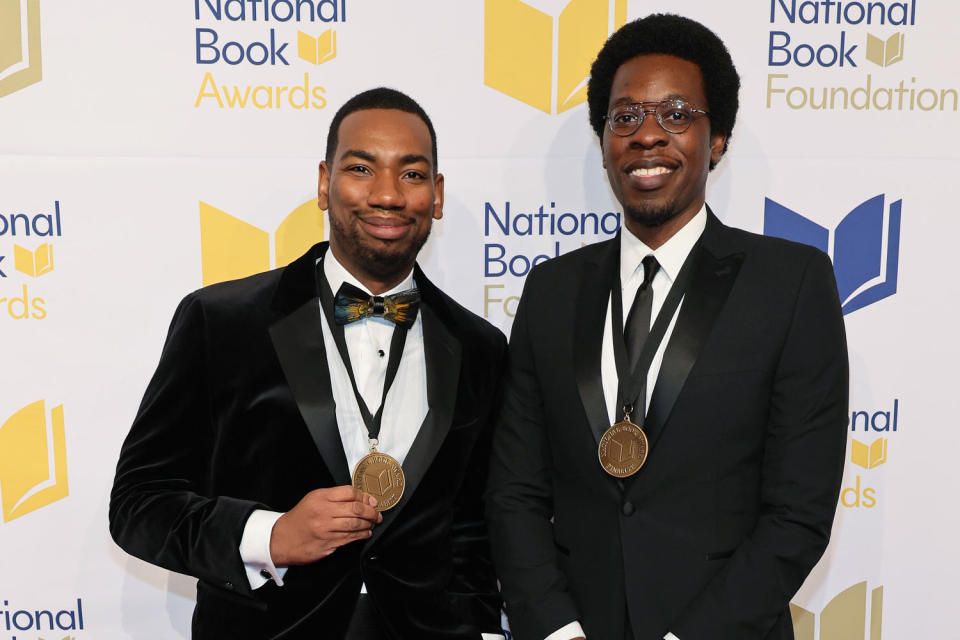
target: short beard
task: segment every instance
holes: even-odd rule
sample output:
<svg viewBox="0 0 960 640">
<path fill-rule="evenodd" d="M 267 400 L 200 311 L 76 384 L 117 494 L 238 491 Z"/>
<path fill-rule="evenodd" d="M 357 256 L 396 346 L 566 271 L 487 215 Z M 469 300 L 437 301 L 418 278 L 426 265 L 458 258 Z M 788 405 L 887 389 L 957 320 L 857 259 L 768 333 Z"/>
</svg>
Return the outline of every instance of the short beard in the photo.
<svg viewBox="0 0 960 640">
<path fill-rule="evenodd" d="M 674 203 L 668 203 L 660 206 L 650 206 L 643 208 L 625 207 L 624 212 L 631 220 L 647 227 L 659 227 L 675 217 L 679 212 Z"/>
<path fill-rule="evenodd" d="M 331 228 L 331 236 L 335 236 L 338 240 L 337 244 L 343 250 L 353 253 L 363 267 L 367 274 L 378 279 L 387 280 L 400 275 L 406 275 L 407 271 L 415 262 L 420 250 L 426 242 L 429 236 L 429 230 L 420 241 L 409 246 L 406 250 L 390 252 L 379 252 L 361 242 L 359 233 L 355 228 L 342 225 L 336 215 L 328 215 Z"/>
</svg>

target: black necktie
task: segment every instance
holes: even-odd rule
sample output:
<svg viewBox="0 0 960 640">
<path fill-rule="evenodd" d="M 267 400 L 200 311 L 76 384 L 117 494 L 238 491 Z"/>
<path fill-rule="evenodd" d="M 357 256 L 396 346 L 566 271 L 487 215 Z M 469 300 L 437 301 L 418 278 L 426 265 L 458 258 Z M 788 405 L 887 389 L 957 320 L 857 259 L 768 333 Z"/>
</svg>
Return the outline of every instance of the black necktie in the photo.
<svg viewBox="0 0 960 640">
<path fill-rule="evenodd" d="M 624 329 L 624 336 L 628 358 L 629 366 L 631 370 L 638 359 L 650 330 L 650 321 L 652 312 L 653 290 L 651 284 L 654 277 L 660 266 L 653 254 L 643 258 L 644 278 L 636 293 L 633 303 L 627 317 Z"/>
</svg>

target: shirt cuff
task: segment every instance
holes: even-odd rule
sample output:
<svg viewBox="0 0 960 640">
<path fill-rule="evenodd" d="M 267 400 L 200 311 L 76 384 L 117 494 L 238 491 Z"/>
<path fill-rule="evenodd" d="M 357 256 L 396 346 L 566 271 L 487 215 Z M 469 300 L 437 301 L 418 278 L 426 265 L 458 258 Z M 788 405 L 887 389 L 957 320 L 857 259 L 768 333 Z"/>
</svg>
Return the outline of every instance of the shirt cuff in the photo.
<svg viewBox="0 0 960 640">
<path fill-rule="evenodd" d="M 278 569 L 274 564 L 270 553 L 270 545 L 273 525 L 284 514 L 277 512 L 262 510 L 254 510 L 246 522 L 239 547 L 239 551 L 251 589 L 258 589 L 272 579 L 278 586 L 283 586 L 282 578 L 286 571 L 286 567 Z"/>
<path fill-rule="evenodd" d="M 495 634 L 481 633 L 481 640 L 504 640 L 504 636 L 500 634 Z"/>
<path fill-rule="evenodd" d="M 573 638 L 586 637 L 581 626 L 578 621 L 574 621 L 548 635 L 544 640 L 572 640 Z"/>
<path fill-rule="evenodd" d="M 664 636 L 664 640 L 680 640 L 672 633 L 668 632 L 666 636 Z"/>
</svg>

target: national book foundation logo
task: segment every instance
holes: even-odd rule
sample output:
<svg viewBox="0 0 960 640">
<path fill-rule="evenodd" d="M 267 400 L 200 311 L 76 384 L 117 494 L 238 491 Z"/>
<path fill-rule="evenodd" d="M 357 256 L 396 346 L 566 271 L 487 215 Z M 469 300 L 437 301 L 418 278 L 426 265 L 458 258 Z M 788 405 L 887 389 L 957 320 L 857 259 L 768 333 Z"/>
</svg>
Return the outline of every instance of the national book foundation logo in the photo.
<svg viewBox="0 0 960 640">
<path fill-rule="evenodd" d="M 893 295 L 897 289 L 902 199 L 892 202 L 887 210 L 884 203 L 885 195 L 880 194 L 865 201 L 846 214 L 833 230 L 823 227 L 770 198 L 765 198 L 764 219 L 764 234 L 812 245 L 829 254 L 832 260 L 843 311 L 846 314 Z"/>
<path fill-rule="evenodd" d="M 0 0 L 0 98 L 40 81 L 42 77 L 39 0 Z"/>
<path fill-rule="evenodd" d="M 3 522 L 8 522 L 64 498 L 69 495 L 63 405 L 56 406 L 49 412 L 49 422 L 44 400 L 39 400 L 20 409 L 7 419 L 0 427 L 0 501 Z"/>
<path fill-rule="evenodd" d="M 561 113 L 585 101 L 590 66 L 609 35 L 626 22 L 626 0 L 539 0 L 524 2 L 520 0 L 486 0 L 484 16 L 484 84 L 547 113 Z"/>
<path fill-rule="evenodd" d="M 905 35 L 901 32 L 897 32 L 885 40 L 872 34 L 868 34 L 865 57 L 869 61 L 881 67 L 886 67 L 902 60 L 903 60 L 904 45 Z"/>
<path fill-rule="evenodd" d="M 270 233 L 202 201 L 199 204 L 201 229 L 202 279 L 203 286 L 247 276 L 271 269 L 271 252 Z M 284 218 L 274 233 L 273 254 L 273 266 L 279 267 L 287 265 L 324 237 L 323 216 L 315 198 L 298 206 Z"/>
<path fill-rule="evenodd" d="M 936 24 L 917 22 L 941 11 L 955 11 L 953 3 L 934 3 L 921 0 L 871 0 L 867 2 L 852 0 L 770 0 L 768 7 L 765 2 L 754 3 L 758 10 L 768 14 L 771 28 L 767 36 L 766 63 L 772 72 L 767 75 L 765 102 L 767 109 L 857 111 L 958 112 L 960 92 L 951 78 L 947 78 L 937 60 L 918 60 L 911 54 L 906 70 L 899 63 L 905 60 L 905 41 L 917 42 L 917 38 L 933 41 L 942 37 L 942 46 L 930 46 L 929 51 L 946 49 L 953 44 L 947 31 L 938 31 Z M 944 14 L 938 21 L 948 24 L 953 16 Z"/>
<path fill-rule="evenodd" d="M 792 603 L 790 605 L 795 640 L 850 640 L 855 639 L 882 640 L 883 587 L 879 586 L 870 591 L 869 600 L 866 581 L 851 586 L 833 598 L 822 610 L 818 620 L 816 614 Z M 819 635 L 816 634 L 819 621 Z"/>
</svg>

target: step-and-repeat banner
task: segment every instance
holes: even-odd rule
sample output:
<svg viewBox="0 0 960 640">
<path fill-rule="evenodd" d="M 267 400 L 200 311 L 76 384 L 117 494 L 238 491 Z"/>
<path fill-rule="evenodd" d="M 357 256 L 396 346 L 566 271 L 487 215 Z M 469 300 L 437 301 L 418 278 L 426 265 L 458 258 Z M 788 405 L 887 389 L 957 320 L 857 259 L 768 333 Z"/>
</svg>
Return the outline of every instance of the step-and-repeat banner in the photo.
<svg viewBox="0 0 960 640">
<path fill-rule="evenodd" d="M 960 449 L 957 328 L 960 291 L 954 257 L 960 222 L 955 210 L 960 170 L 960 70 L 951 58 L 960 5 L 932 0 L 742 0 L 708 3 L 692 0 L 183 0 L 161 3 L 0 0 L 0 524 L 0 639 L 188 638 L 194 581 L 129 557 L 113 544 L 107 530 L 107 502 L 118 451 L 156 362 L 174 306 L 184 294 L 205 284 L 281 266 L 328 232 L 316 205 L 316 169 L 333 112 L 354 93 L 380 84 L 398 87 L 421 101 L 436 125 L 447 203 L 420 260 L 433 279 L 466 306 L 509 333 L 524 278 L 532 265 L 616 233 L 622 214 L 608 187 L 584 102 L 589 63 L 608 34 L 625 20 L 670 10 L 700 20 L 724 38 L 742 75 L 741 110 L 729 152 L 709 179 L 708 202 L 726 223 L 819 246 L 832 257 L 848 328 L 852 379 L 846 471 L 831 543 L 825 556 L 792 601 L 799 640 L 960 639 L 955 610 L 960 559 L 954 454 Z"/>
</svg>

